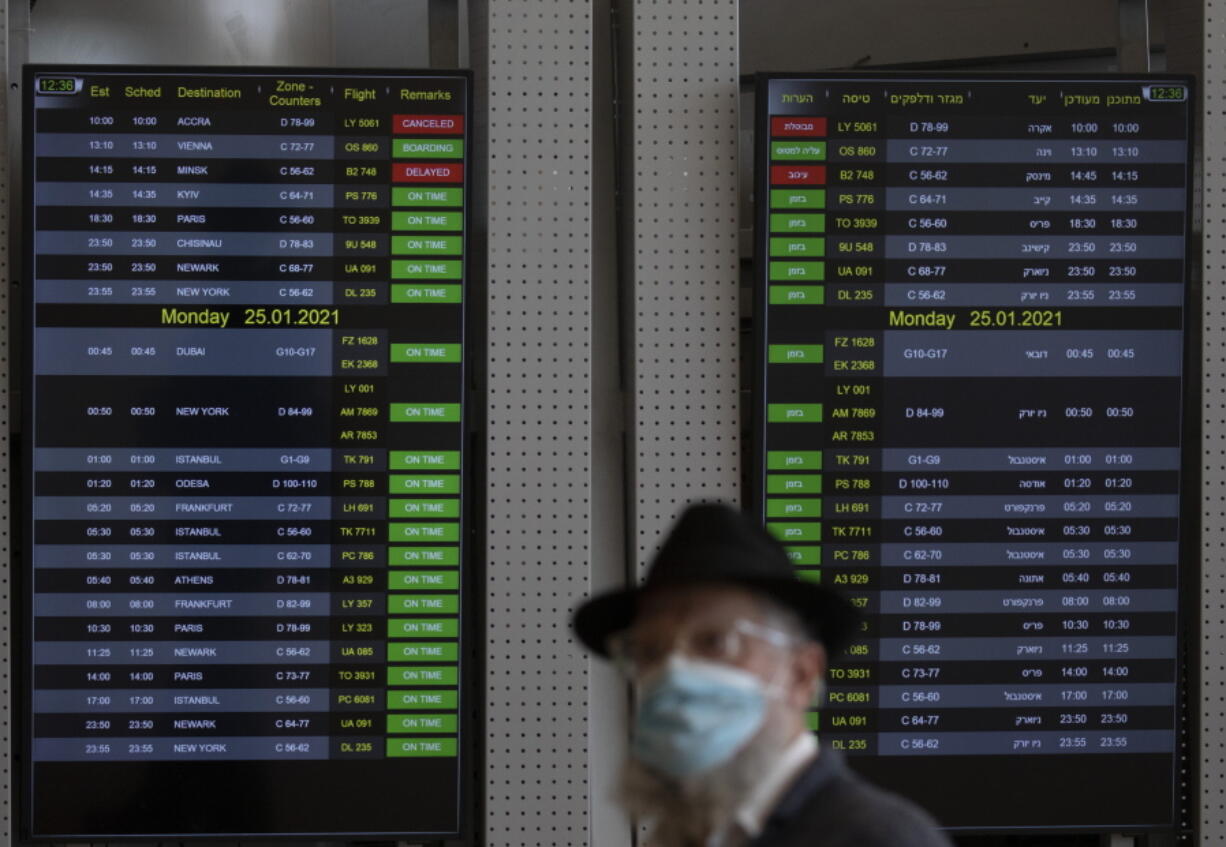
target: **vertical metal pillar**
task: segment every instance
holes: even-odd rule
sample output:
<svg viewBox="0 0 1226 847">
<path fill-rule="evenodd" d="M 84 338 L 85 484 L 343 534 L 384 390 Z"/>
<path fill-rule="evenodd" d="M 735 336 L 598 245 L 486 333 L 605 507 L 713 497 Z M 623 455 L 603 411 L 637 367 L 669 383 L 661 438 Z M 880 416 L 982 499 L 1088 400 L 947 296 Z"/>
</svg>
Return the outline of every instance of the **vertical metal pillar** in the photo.
<svg viewBox="0 0 1226 847">
<path fill-rule="evenodd" d="M 459 67 L 459 0 L 428 0 L 427 15 L 429 34 L 428 42 L 430 67 L 434 69 L 450 69 Z"/>
<path fill-rule="evenodd" d="M 1118 41 L 1118 49 L 1119 71 L 1126 73 L 1144 73 L 1150 71 L 1150 44 L 1148 14 L 1148 0 L 1117 0 L 1119 24 Z"/>
</svg>

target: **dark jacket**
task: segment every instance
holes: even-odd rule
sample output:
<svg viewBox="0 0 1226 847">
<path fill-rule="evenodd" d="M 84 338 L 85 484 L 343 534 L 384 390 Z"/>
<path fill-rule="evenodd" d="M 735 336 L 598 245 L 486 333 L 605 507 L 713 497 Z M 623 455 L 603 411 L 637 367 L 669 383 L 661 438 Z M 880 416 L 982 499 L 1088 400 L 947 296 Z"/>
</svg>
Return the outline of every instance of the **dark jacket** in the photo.
<svg viewBox="0 0 1226 847">
<path fill-rule="evenodd" d="M 928 815 L 909 801 L 871 785 L 848 769 L 842 755 L 824 746 L 818 757 L 801 774 L 770 815 L 759 837 L 751 842 L 751 847 L 951 847 L 951 843 Z"/>
</svg>

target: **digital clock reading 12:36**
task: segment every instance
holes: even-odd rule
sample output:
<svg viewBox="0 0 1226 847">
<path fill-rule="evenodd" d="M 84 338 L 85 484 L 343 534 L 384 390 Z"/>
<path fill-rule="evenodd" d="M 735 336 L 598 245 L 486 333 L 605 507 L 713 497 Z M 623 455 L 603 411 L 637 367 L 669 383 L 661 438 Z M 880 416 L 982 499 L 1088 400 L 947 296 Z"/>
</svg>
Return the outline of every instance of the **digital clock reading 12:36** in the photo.
<svg viewBox="0 0 1226 847">
<path fill-rule="evenodd" d="M 1152 85 L 1146 87 L 1145 92 L 1146 98 L 1151 101 L 1159 101 L 1182 102 L 1187 99 L 1187 87 L 1182 85 Z"/>
<path fill-rule="evenodd" d="M 81 83 L 80 78 L 70 77 L 50 77 L 44 76 L 37 78 L 36 84 L 38 94 L 75 94 L 80 91 Z"/>
</svg>

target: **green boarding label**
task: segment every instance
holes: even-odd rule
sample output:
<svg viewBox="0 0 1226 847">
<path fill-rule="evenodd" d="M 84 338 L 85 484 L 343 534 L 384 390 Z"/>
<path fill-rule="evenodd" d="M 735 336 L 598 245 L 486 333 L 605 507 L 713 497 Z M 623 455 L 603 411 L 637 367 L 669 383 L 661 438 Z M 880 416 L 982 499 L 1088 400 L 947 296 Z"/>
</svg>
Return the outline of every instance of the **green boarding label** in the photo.
<svg viewBox="0 0 1226 847">
<path fill-rule="evenodd" d="M 817 712 L 807 712 L 805 719 L 807 728 L 815 732 L 819 730 L 820 726 L 820 714 Z"/>
<path fill-rule="evenodd" d="M 825 232 L 826 215 L 822 214 L 805 214 L 771 213 L 769 217 L 769 232 L 773 234 L 794 233 L 820 234 Z"/>
<path fill-rule="evenodd" d="M 824 359 L 824 345 L 807 345 L 773 344 L 768 346 L 768 362 L 772 364 L 821 364 Z"/>
<path fill-rule="evenodd" d="M 388 620 L 388 638 L 415 638 L 432 637 L 453 638 L 458 637 L 458 620 L 451 618 L 430 619 L 420 618 L 397 618 Z"/>
<path fill-rule="evenodd" d="M 821 569 L 798 568 L 795 572 L 798 579 L 817 584 L 822 584 Z"/>
<path fill-rule="evenodd" d="M 767 417 L 768 423 L 822 423 L 822 404 L 799 404 L 773 403 L 768 405 Z"/>
<path fill-rule="evenodd" d="M 800 518 L 815 519 L 822 517 L 821 498 L 812 498 L 796 500 L 777 498 L 767 498 L 767 516 L 781 518 Z"/>
<path fill-rule="evenodd" d="M 462 285 L 399 284 L 392 284 L 391 289 L 391 303 L 462 303 Z"/>
<path fill-rule="evenodd" d="M 388 645 L 387 657 L 389 661 L 434 662 L 457 662 L 458 643 L 393 642 Z"/>
<path fill-rule="evenodd" d="M 824 286 L 771 286 L 768 295 L 768 301 L 770 305 L 824 305 Z"/>
<path fill-rule="evenodd" d="M 396 343 L 391 345 L 390 356 L 390 361 L 394 363 L 443 363 L 460 362 L 462 355 L 462 346 L 458 344 L 428 343 L 407 344 Z"/>
<path fill-rule="evenodd" d="M 455 474 L 439 475 L 408 475 L 392 474 L 389 478 L 388 491 L 392 494 L 460 494 L 460 476 Z"/>
<path fill-rule="evenodd" d="M 814 495 L 822 493 L 822 478 L 820 474 L 810 474 L 798 476 L 792 476 L 777 474 L 767 474 L 767 494 L 799 494 Z"/>
<path fill-rule="evenodd" d="M 418 404 L 395 403 L 390 405 L 389 412 L 389 419 L 393 422 L 459 422 L 461 418 L 461 405 L 457 403 Z"/>
<path fill-rule="evenodd" d="M 389 714 L 387 718 L 386 725 L 389 734 L 420 733 L 432 734 L 452 732 L 456 732 L 457 720 L 457 715 L 419 714 Z"/>
<path fill-rule="evenodd" d="M 424 571 L 398 571 L 394 570 L 388 573 L 388 586 L 390 590 L 457 590 L 459 586 L 459 573 L 455 571 L 442 571 L 438 572 Z"/>
<path fill-rule="evenodd" d="M 387 668 L 388 676 L 388 685 L 393 686 L 424 685 L 449 686 L 458 684 L 458 668 L 454 667 L 420 666 L 391 666 Z"/>
<path fill-rule="evenodd" d="M 781 257 L 820 258 L 825 256 L 825 238 L 771 238 L 769 245 L 769 255 L 773 257 Z"/>
<path fill-rule="evenodd" d="M 826 207 L 826 193 L 824 189 L 771 189 L 770 194 L 770 205 L 772 209 L 821 209 Z"/>
<path fill-rule="evenodd" d="M 767 529 L 780 540 L 784 542 L 819 542 L 821 538 L 821 523 L 805 523 L 801 524 L 777 522 L 766 522 Z"/>
<path fill-rule="evenodd" d="M 393 546 L 388 548 L 388 564 L 394 566 L 409 566 L 413 567 L 428 566 L 457 566 L 459 562 L 459 548 L 454 546 L 446 547 L 420 547 L 416 546 L 408 547 Z"/>
<path fill-rule="evenodd" d="M 804 262 L 794 262 L 770 261 L 768 273 L 770 281 L 823 281 L 825 277 L 825 263 L 820 261 Z"/>
<path fill-rule="evenodd" d="M 807 471 L 822 470 L 822 451 L 767 451 L 767 467 L 771 470 L 802 470 Z"/>
<path fill-rule="evenodd" d="M 464 140 L 458 139 L 395 138 L 393 142 L 393 157 L 400 158 L 462 158 L 464 151 Z"/>
<path fill-rule="evenodd" d="M 792 564 L 797 566 L 812 565 L 821 565 L 821 548 L 816 546 L 791 546 L 785 548 L 789 560 Z"/>
<path fill-rule="evenodd" d="M 392 192 L 392 206 L 455 207 L 463 206 L 463 188 L 430 188 L 408 187 L 393 187 Z"/>
<path fill-rule="evenodd" d="M 407 211 L 393 211 L 392 216 L 392 231 L 461 231 L 463 227 L 463 212 Z"/>
<path fill-rule="evenodd" d="M 387 596 L 388 614 L 458 614 L 458 607 L 459 599 L 457 595 L 410 594 L 395 594 Z"/>
<path fill-rule="evenodd" d="M 458 692 L 453 691 L 405 690 L 394 690 L 387 693 L 387 706 L 388 710 L 411 709 L 423 709 L 440 710 L 455 709 L 458 705 Z"/>
<path fill-rule="evenodd" d="M 412 260 L 392 260 L 391 265 L 391 279 L 433 279 L 458 280 L 462 278 L 462 261 L 456 260 L 410 259 Z"/>
<path fill-rule="evenodd" d="M 412 235 L 410 236 L 394 236 L 391 240 L 391 254 L 396 255 L 462 255 L 462 237 L 458 236 L 430 235 Z"/>
<path fill-rule="evenodd" d="M 457 757 L 457 740 L 453 738 L 447 739 L 409 739 L 389 738 L 386 743 L 386 753 L 388 758 L 409 757 Z"/>
<path fill-rule="evenodd" d="M 388 541 L 393 542 L 417 542 L 421 543 L 440 542 L 459 542 L 459 523 L 407 523 L 396 522 L 388 524 Z"/>
<path fill-rule="evenodd" d="M 771 159 L 776 160 L 783 160 L 788 161 L 799 160 L 820 161 L 826 159 L 826 141 L 774 141 L 771 145 Z"/>
<path fill-rule="evenodd" d="M 391 498 L 388 502 L 388 518 L 455 518 L 459 517 L 459 499 L 425 500 L 414 500 Z"/>
<path fill-rule="evenodd" d="M 409 469 L 416 470 L 459 470 L 461 462 L 460 451 L 431 451 L 427 452 L 413 451 L 391 451 L 389 457 L 389 470 Z"/>
</svg>

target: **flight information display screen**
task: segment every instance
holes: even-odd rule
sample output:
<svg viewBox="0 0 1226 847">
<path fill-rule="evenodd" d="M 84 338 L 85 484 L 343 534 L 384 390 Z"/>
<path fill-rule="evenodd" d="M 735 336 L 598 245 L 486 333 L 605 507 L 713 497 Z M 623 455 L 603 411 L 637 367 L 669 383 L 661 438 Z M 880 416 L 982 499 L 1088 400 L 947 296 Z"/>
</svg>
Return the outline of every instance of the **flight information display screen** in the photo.
<svg viewBox="0 0 1226 847">
<path fill-rule="evenodd" d="M 25 530 L 23 581 L 23 828 L 30 837 L 93 840 L 123 836 L 456 834 L 460 831 L 466 569 L 466 332 L 470 82 L 466 73 L 101 68 L 31 66 L 25 76 L 26 207 Z"/>
<path fill-rule="evenodd" d="M 756 341 L 753 499 L 764 523 L 786 546 L 800 576 L 842 590 L 865 612 L 861 638 L 836 659 L 824 699 L 809 717 L 821 740 L 874 780 L 922 802 L 949 827 L 1066 829 L 1172 827 L 1177 779 L 1181 553 L 1193 533 L 1181 498 L 1189 439 L 1185 434 L 1191 89 L 1187 78 L 1094 79 L 853 75 L 767 77 L 756 88 Z"/>
</svg>

